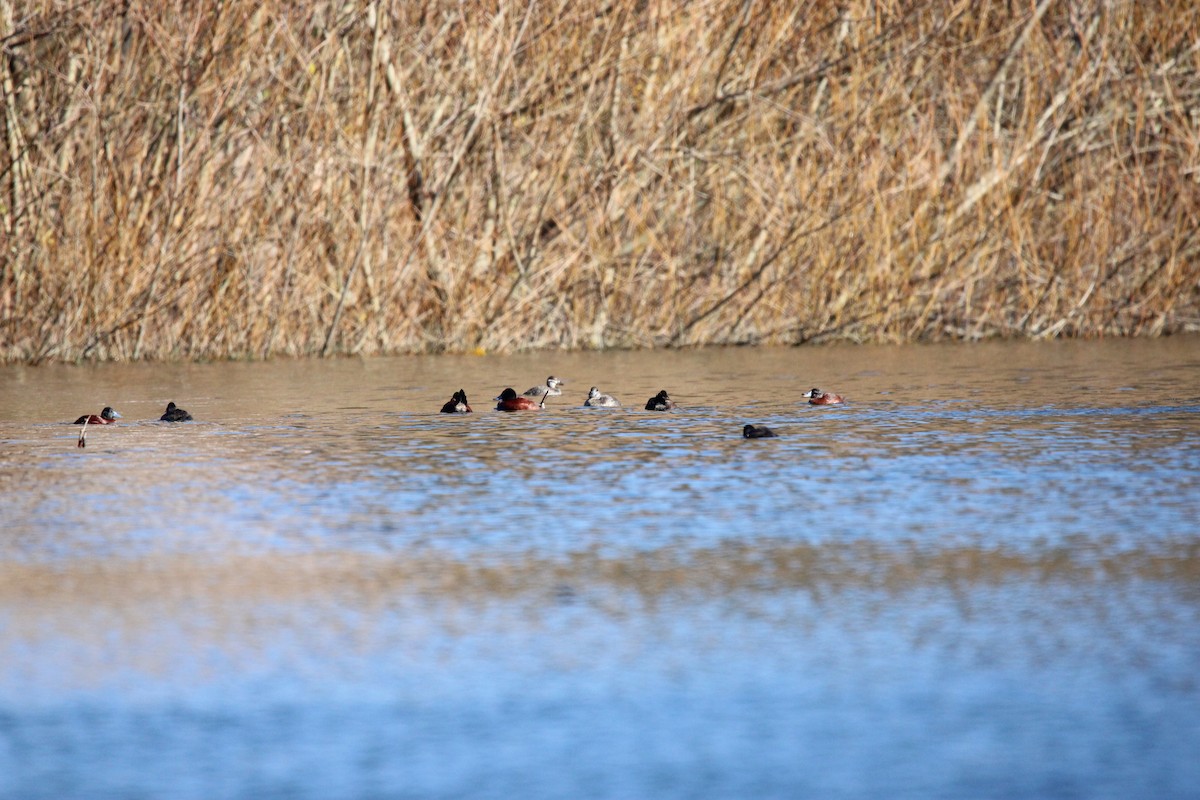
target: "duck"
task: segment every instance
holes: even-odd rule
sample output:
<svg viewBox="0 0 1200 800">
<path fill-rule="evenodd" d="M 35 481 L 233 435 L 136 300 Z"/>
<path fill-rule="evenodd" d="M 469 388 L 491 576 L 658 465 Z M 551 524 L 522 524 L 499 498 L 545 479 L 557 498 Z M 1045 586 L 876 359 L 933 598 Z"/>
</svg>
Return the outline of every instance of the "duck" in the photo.
<svg viewBox="0 0 1200 800">
<path fill-rule="evenodd" d="M 538 401 L 528 396 L 518 396 L 512 387 L 506 389 L 494 400 L 498 401 L 496 410 L 505 411 L 539 410 L 544 408 L 545 397 L 549 395 L 548 391 L 542 395 L 542 400 Z"/>
<path fill-rule="evenodd" d="M 566 382 L 551 375 L 547 379 L 545 384 L 541 386 L 535 386 L 530 388 L 524 392 L 524 396 L 543 398 L 547 396 L 559 396 L 563 393 L 558 387 L 566 384 Z"/>
<path fill-rule="evenodd" d="M 175 422 L 189 421 L 193 420 L 192 415 L 185 410 L 178 408 L 173 401 L 168 403 L 164 414 L 160 417 L 160 421 Z"/>
<path fill-rule="evenodd" d="M 645 407 L 646 410 L 657 411 L 662 411 L 674 409 L 677 407 L 675 402 L 671 400 L 666 390 L 661 390 L 658 394 L 648 400 Z"/>
<path fill-rule="evenodd" d="M 743 427 L 743 436 L 748 439 L 767 438 L 774 438 L 778 436 L 773 430 L 766 426 L 759 426 L 748 424 Z"/>
<path fill-rule="evenodd" d="M 117 420 L 122 418 L 121 414 L 117 412 L 111 407 L 105 406 L 99 415 L 94 414 L 90 415 L 84 415 L 78 418 L 73 424 L 78 425 L 90 424 L 93 425 L 105 425 L 114 423 Z"/>
<path fill-rule="evenodd" d="M 814 405 L 824 405 L 839 404 L 843 403 L 843 397 L 834 393 L 823 392 L 819 389 L 814 387 L 802 396 L 809 399 L 809 404 Z"/>
<path fill-rule="evenodd" d="M 450 400 L 443 405 L 440 413 L 472 413 L 472 409 L 468 403 L 467 397 L 464 389 L 460 389 L 454 392 Z"/>
<path fill-rule="evenodd" d="M 583 405 L 587 407 L 620 407 L 620 402 L 610 395 L 603 394 L 594 386 L 589 389 L 588 396 Z"/>
</svg>

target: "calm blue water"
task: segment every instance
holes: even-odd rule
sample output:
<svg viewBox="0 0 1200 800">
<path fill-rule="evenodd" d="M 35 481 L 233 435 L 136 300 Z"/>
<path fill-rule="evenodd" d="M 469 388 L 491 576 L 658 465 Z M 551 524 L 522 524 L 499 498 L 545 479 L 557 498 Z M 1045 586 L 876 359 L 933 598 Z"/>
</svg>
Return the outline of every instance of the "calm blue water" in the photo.
<svg viewBox="0 0 1200 800">
<path fill-rule="evenodd" d="M 573 377 L 570 396 L 533 415 L 488 413 L 484 397 L 547 371 L 521 359 L 480 360 L 476 388 L 455 360 L 10 370 L 0 404 L 0 798 L 44 798 L 1107 797 L 1200 798 L 1200 359 L 1192 342 L 1092 343 L 1069 347 L 913 348 L 561 356 L 552 370 Z M 126 413 L 123 425 L 90 431 L 86 450 L 73 447 L 77 429 L 60 423 L 99 401 Z M 809 408 L 798 395 L 832 372 L 851 401 L 842 408 Z M 464 382 L 478 413 L 461 417 L 429 413 Z M 627 400 L 617 412 L 578 408 L 591 382 Z M 662 383 L 689 402 L 665 416 L 639 410 Z M 152 421 L 170 398 L 200 420 L 180 427 Z M 747 420 L 776 427 L 777 440 L 740 439 Z M 71 404 L 61 410 L 25 400 L 34 390 Z M 78 387 L 104 385 L 95 403 Z"/>
</svg>

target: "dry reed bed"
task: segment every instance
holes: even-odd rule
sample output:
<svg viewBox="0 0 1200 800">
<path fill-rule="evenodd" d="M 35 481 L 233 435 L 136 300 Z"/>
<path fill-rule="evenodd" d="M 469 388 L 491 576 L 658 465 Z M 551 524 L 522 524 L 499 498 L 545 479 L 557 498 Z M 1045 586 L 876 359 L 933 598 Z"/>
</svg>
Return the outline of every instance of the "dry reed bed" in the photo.
<svg viewBox="0 0 1200 800">
<path fill-rule="evenodd" d="M 361 3 L 190 0 L 111 2 L 0 0 L 2 63 L 0 360 L 256 357 L 311 354 L 671 346 L 848 339 L 877 341 L 1156 334 L 1200 329 L 1200 8 L 1191 0 L 1068 0 L 794 3 L 742 0 L 490 3 L 450 1 Z"/>
</svg>

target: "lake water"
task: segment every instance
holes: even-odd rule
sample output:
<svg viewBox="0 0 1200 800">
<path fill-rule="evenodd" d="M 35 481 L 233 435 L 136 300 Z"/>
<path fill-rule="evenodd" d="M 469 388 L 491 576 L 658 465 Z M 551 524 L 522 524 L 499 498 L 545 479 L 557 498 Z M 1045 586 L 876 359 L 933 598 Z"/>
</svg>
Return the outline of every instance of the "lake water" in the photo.
<svg viewBox="0 0 1200 800">
<path fill-rule="evenodd" d="M 204 364 L 0 367 L 0 798 L 998 798 L 1200 798 L 1200 339 L 1179 339 L 910 347 L 845 347 Z M 521 391 L 553 373 L 569 383 L 543 412 L 505 414 L 488 410 L 506 385 Z M 89 426 L 84 450 L 70 421 L 107 404 L 125 415 L 118 426 Z M 847 395 L 843 407 L 809 407 L 800 395 L 813 385 Z M 581 408 L 591 384 L 624 400 L 622 410 Z M 643 412 L 645 399 L 665 387 L 682 407 L 673 413 Z M 435 413 L 455 389 L 465 388 L 476 414 Z M 169 399 L 193 412 L 195 423 L 156 422 Z M 745 422 L 770 424 L 779 439 L 743 440 Z"/>
</svg>

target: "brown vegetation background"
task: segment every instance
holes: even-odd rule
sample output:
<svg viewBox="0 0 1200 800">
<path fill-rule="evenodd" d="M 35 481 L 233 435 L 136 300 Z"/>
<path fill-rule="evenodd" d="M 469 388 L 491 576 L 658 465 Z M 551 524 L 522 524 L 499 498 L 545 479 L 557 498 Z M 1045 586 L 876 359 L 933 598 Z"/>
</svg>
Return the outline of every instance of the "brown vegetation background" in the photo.
<svg viewBox="0 0 1200 800">
<path fill-rule="evenodd" d="M 270 0 L 0 0 L 2 132 L 0 147 L 0 360 L 145 359 L 803 342 L 836 339 L 879 341 L 1156 334 L 1200 330 L 1200 7 L 1192 0 L 944 0 L 811 2 L 609 0 L 321 2 Z"/>
</svg>

